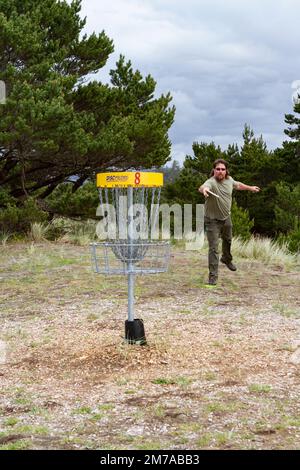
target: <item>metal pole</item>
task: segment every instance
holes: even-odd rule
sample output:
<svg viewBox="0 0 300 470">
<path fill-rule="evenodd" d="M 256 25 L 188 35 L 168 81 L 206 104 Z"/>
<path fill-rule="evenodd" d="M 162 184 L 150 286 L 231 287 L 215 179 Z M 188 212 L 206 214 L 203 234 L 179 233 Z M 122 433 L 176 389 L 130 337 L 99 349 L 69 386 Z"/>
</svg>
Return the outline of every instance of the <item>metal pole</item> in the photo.
<svg viewBox="0 0 300 470">
<path fill-rule="evenodd" d="M 128 321 L 133 322 L 134 320 L 134 279 L 132 259 L 133 247 L 133 190 L 133 186 L 128 187 L 127 208 L 128 232 L 127 230 L 128 236 L 128 255 L 129 253 L 127 267 L 129 272 L 128 277 Z"/>
<path fill-rule="evenodd" d="M 128 274 L 128 321 L 133 322 L 134 320 L 134 274 Z"/>
</svg>

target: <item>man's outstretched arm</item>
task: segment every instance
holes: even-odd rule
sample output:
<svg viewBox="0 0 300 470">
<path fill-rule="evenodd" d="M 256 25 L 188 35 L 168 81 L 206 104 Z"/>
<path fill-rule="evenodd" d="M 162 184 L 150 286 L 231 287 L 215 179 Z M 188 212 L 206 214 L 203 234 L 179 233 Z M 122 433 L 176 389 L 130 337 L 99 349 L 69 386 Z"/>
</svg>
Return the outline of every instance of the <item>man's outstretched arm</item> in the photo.
<svg viewBox="0 0 300 470">
<path fill-rule="evenodd" d="M 210 187 L 204 183 L 204 184 L 199 187 L 198 190 L 201 193 L 205 196 L 206 199 L 209 195 Z"/>
<path fill-rule="evenodd" d="M 235 189 L 240 190 L 248 190 L 252 192 L 259 192 L 260 190 L 261 189 L 257 186 L 250 186 L 240 182 L 236 182 Z"/>
</svg>

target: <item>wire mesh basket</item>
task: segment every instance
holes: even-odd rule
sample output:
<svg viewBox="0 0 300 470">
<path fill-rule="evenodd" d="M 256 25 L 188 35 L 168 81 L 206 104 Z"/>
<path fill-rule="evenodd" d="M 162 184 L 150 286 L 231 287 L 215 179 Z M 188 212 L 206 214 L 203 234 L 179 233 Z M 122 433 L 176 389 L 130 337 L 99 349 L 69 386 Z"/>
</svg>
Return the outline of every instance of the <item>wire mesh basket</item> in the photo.
<svg viewBox="0 0 300 470">
<path fill-rule="evenodd" d="M 101 274 L 153 274 L 166 272 L 168 268 L 170 256 L 170 246 L 169 242 L 153 241 L 138 241 L 130 244 L 126 241 L 114 241 L 94 243 L 90 244 L 92 262 L 95 272 Z"/>
</svg>

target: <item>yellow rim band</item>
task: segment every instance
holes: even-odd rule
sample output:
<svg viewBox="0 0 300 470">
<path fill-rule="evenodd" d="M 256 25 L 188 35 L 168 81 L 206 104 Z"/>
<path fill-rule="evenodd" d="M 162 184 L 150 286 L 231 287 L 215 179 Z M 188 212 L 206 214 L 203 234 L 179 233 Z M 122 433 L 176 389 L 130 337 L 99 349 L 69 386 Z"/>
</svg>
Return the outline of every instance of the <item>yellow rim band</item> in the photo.
<svg viewBox="0 0 300 470">
<path fill-rule="evenodd" d="M 137 172 L 119 172 L 97 173 L 97 187 L 106 187 L 110 188 L 115 187 L 126 187 L 130 186 L 135 187 L 158 187 L 163 186 L 163 173 L 159 173 L 143 172 L 135 171 Z"/>
</svg>

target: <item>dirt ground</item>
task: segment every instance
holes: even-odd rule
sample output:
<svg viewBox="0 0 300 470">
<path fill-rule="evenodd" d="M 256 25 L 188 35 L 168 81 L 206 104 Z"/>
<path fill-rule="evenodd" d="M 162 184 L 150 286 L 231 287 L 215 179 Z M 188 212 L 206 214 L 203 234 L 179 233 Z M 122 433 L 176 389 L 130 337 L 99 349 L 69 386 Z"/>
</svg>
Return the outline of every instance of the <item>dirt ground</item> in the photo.
<svg viewBox="0 0 300 470">
<path fill-rule="evenodd" d="M 298 449 L 300 445 L 300 269 L 287 270 L 279 265 L 264 265 L 257 261 L 237 259 L 238 271 L 233 274 L 223 264 L 220 268 L 220 282 L 216 288 L 204 287 L 207 276 L 206 254 L 173 247 L 169 273 L 136 277 L 136 317 L 144 319 L 147 342 L 146 346 L 123 344 L 124 324 L 127 317 L 127 280 L 121 276 L 106 277 L 92 272 L 88 247 L 54 243 L 40 244 L 10 244 L 0 248 L 1 314 L 0 358 L 0 449 Z"/>
</svg>

